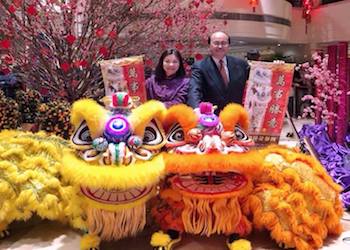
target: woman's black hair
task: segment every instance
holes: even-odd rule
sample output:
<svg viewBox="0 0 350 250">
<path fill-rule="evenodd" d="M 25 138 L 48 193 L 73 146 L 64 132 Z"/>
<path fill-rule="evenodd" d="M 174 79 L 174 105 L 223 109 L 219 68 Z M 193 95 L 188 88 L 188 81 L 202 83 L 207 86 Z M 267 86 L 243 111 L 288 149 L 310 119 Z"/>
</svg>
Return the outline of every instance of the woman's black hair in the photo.
<svg viewBox="0 0 350 250">
<path fill-rule="evenodd" d="M 167 78 L 166 74 L 163 67 L 163 62 L 165 57 L 169 55 L 175 55 L 179 61 L 179 68 L 173 77 L 176 78 L 180 77 L 184 77 L 186 73 L 183 64 L 183 60 L 181 55 L 179 51 L 175 49 L 166 49 L 162 54 L 156 67 L 155 72 L 155 78 L 157 81 L 161 81 Z"/>
</svg>

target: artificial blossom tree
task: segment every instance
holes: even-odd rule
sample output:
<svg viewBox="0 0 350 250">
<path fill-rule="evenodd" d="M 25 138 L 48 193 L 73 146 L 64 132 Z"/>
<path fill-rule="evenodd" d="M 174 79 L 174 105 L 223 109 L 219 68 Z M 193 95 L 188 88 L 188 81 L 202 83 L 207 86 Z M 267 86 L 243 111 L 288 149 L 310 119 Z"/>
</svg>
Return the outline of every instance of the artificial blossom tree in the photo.
<svg viewBox="0 0 350 250">
<path fill-rule="evenodd" d="M 305 109 L 303 113 L 303 117 L 309 115 L 314 118 L 319 115 L 321 120 L 327 123 L 334 123 L 335 118 L 337 115 L 335 111 L 330 109 L 329 102 L 331 99 L 334 103 L 339 104 L 339 97 L 341 93 L 339 89 L 339 81 L 336 73 L 332 73 L 328 68 L 328 54 L 321 54 L 317 52 L 312 55 L 313 63 L 310 65 L 309 63 L 305 63 L 300 66 L 300 68 L 304 73 L 304 78 L 310 80 L 315 86 L 315 91 L 314 95 L 306 95 L 301 99 L 304 101 L 310 101 L 311 105 Z"/>
<path fill-rule="evenodd" d="M 13 65 L 24 83 L 52 97 L 60 97 L 70 102 L 86 96 L 100 96 L 103 92 L 102 80 L 98 63 L 100 60 L 126 56 L 144 54 L 146 64 L 151 63 L 151 59 L 158 57 L 161 51 L 168 47 L 175 47 L 186 55 L 191 55 L 193 48 L 199 45 L 207 34 L 207 21 L 213 10 L 213 0 L 87 0 L 0 0 L 0 49 L 13 59 Z M 1 66 L 5 71 L 9 64 Z"/>
</svg>

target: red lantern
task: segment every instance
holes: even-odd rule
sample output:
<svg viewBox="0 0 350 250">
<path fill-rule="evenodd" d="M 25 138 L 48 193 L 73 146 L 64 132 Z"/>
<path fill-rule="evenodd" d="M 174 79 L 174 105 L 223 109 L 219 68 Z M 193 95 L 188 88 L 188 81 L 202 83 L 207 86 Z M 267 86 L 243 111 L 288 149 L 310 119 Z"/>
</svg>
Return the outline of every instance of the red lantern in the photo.
<svg viewBox="0 0 350 250">
<path fill-rule="evenodd" d="M 311 0 L 303 0 L 303 18 L 308 22 L 312 21 L 311 20 L 311 11 L 313 7 L 313 1 Z"/>
<path fill-rule="evenodd" d="M 307 24 L 311 22 L 311 13 L 313 6 L 313 1 L 311 0 L 303 0 L 303 12 L 302 16 L 305 20 L 305 33 L 307 33 Z"/>
<path fill-rule="evenodd" d="M 249 4 L 252 6 L 253 10 L 254 13 L 256 10 L 256 8 L 258 4 L 258 0 L 250 0 Z"/>
</svg>

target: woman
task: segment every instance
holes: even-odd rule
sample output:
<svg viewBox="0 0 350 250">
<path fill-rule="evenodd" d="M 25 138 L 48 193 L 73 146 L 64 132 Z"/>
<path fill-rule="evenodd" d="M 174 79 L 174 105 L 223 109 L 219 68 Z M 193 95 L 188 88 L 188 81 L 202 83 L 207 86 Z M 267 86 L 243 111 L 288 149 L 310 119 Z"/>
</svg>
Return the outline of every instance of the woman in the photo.
<svg viewBox="0 0 350 250">
<path fill-rule="evenodd" d="M 155 99 L 160 101 L 164 103 L 168 107 L 177 104 L 186 102 L 189 84 L 189 78 L 185 78 L 185 70 L 183 65 L 183 61 L 180 53 L 175 49 L 168 49 L 163 52 L 160 58 L 154 74 L 146 80 L 146 84 L 147 94 L 148 99 Z"/>
</svg>

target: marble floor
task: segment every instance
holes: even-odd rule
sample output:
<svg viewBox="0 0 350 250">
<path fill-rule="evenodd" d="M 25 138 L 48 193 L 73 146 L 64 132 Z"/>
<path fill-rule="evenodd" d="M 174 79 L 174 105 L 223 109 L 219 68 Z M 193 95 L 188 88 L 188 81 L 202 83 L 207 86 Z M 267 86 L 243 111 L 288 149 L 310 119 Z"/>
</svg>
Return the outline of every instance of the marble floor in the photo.
<svg viewBox="0 0 350 250">
<path fill-rule="evenodd" d="M 0 241 L 0 250 L 6 250 L 70 250 L 79 249 L 79 245 L 81 233 L 73 230 L 67 226 L 61 225 L 55 222 L 43 221 L 37 219 L 33 219 L 26 223 L 16 223 L 11 226 L 11 236 Z M 224 236 L 214 236 L 209 238 L 203 237 L 195 237 L 188 235 L 184 235 L 183 239 L 176 247 L 177 250 L 222 250 L 227 249 L 225 245 L 226 240 Z M 152 249 L 149 245 L 150 236 L 153 230 L 148 225 L 143 232 L 135 238 L 125 239 L 117 242 L 101 243 L 101 250 L 143 250 Z M 322 249 L 333 250 L 341 250 L 350 249 L 350 212 L 345 212 L 342 221 L 344 231 L 340 236 L 334 237 L 329 237 L 326 241 Z M 252 243 L 253 249 L 260 250 L 274 250 L 278 249 L 275 243 L 271 240 L 267 232 L 255 232 L 248 238 Z M 294 133 L 294 137 L 286 137 L 287 133 L 293 131 L 287 119 L 281 135 L 280 143 L 284 145 L 293 146 L 298 144 L 297 137 Z M 298 120 L 294 123 L 298 130 L 304 123 L 310 123 L 310 121 Z"/>
<path fill-rule="evenodd" d="M 11 236 L 0 241 L 0 250 L 70 250 L 79 249 L 79 245 L 81 233 L 73 230 L 66 226 L 54 222 L 33 220 L 28 223 L 23 223 L 17 224 L 11 227 Z M 225 243 L 226 239 L 224 236 L 213 236 L 209 238 L 203 237 L 195 237 L 191 235 L 184 235 L 183 240 L 174 248 L 177 250 L 227 250 Z M 129 238 L 114 242 L 103 242 L 100 247 L 101 250 L 151 250 L 149 243 L 152 231 L 150 227 L 146 227 L 144 231 L 135 238 Z M 350 249 L 350 212 L 345 212 L 342 221 L 344 231 L 340 236 L 334 237 L 329 237 L 325 242 L 323 250 L 341 250 Z M 251 242 L 254 250 L 279 250 L 277 246 L 270 238 L 268 233 L 264 231 L 262 232 L 255 232 L 248 238 Z"/>
</svg>

